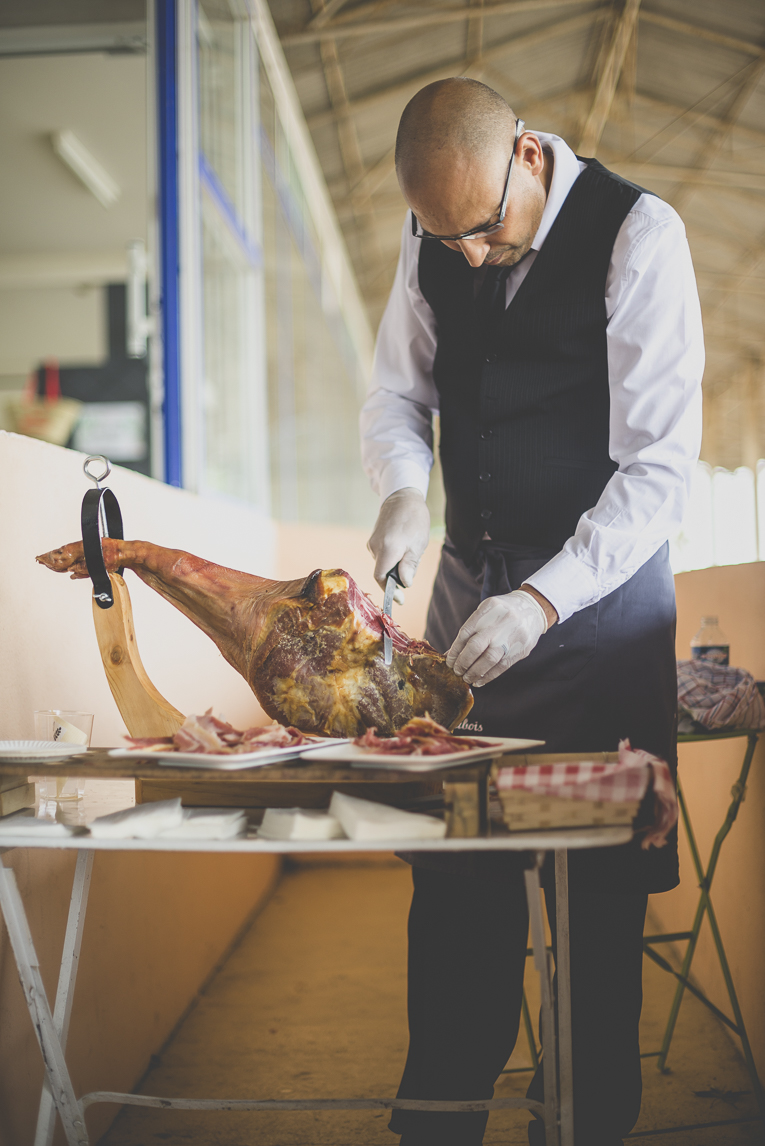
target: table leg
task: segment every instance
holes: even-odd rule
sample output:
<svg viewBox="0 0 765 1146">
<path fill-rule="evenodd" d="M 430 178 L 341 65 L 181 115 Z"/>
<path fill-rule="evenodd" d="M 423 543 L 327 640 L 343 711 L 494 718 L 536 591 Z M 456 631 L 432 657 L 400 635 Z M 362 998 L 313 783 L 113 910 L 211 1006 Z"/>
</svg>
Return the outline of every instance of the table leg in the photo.
<svg viewBox="0 0 765 1146">
<path fill-rule="evenodd" d="M 93 864 L 94 851 L 82 849 L 78 852 L 56 997 L 53 1016 L 53 1022 L 63 1053 L 66 1048 L 73 999 Z M 52 1146 L 56 1117 L 56 1109 L 49 1083 L 46 1075 L 41 1095 L 34 1146 Z"/>
<path fill-rule="evenodd" d="M 681 784 L 678 778 L 678 801 L 696 875 L 699 882 L 700 896 L 669 1017 L 657 1061 L 658 1069 L 664 1070 L 686 984 L 688 980 L 704 916 L 708 916 L 712 933 L 735 1021 L 731 1025 L 741 1039 L 743 1052 L 760 1111 L 765 1113 L 765 1093 L 759 1078 L 716 919 L 710 896 L 711 888 L 722 845 L 737 817 L 746 789 L 746 784 L 758 738 L 756 733 L 751 733 L 739 776 L 731 791 L 731 800 L 726 817 L 713 842 L 706 870 L 704 870 Z M 705 996 L 701 1000 L 710 1005 Z"/>
<path fill-rule="evenodd" d="M 561 1146 L 574 1146 L 572 1032 L 570 970 L 570 942 L 567 850 L 555 851 L 555 888 L 557 937 L 556 952 L 558 1035 L 560 1106 L 560 1130 Z"/>
<path fill-rule="evenodd" d="M 544 1105 L 544 1115 L 546 1146 L 560 1146 L 556 1040 L 553 992 L 552 954 L 547 951 L 544 929 L 539 873 L 545 854 L 541 852 L 536 855 L 535 865 L 524 872 L 535 966 L 540 978 L 543 1053 L 542 1058 L 545 1100 Z"/>
<path fill-rule="evenodd" d="M 64 1130 L 68 1146 L 90 1146 L 82 1108 L 76 1099 L 61 1045 L 45 992 L 38 959 L 13 870 L 0 863 L 0 903 L 28 1007 L 45 1065 L 48 1081 Z"/>
</svg>

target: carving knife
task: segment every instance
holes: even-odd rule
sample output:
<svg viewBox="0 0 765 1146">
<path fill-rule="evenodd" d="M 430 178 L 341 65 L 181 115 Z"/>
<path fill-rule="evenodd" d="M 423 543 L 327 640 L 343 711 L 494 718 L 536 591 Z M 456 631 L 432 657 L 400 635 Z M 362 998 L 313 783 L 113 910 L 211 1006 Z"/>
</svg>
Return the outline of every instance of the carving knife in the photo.
<svg viewBox="0 0 765 1146">
<path fill-rule="evenodd" d="M 387 574 L 383 606 L 383 614 L 390 619 L 392 619 L 392 609 L 394 597 L 394 593 L 397 585 L 403 587 L 403 582 L 400 580 L 398 564 Z M 388 629 L 384 629 L 384 664 L 387 666 L 392 663 L 392 639 L 387 630 Z"/>
</svg>

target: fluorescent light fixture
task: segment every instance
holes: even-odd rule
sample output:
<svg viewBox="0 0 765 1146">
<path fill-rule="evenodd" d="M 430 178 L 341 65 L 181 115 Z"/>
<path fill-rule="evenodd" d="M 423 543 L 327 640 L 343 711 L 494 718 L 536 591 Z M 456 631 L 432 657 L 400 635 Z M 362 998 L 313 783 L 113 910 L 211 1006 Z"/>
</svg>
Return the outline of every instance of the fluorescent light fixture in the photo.
<svg viewBox="0 0 765 1146">
<path fill-rule="evenodd" d="M 54 152 L 91 193 L 107 208 L 114 204 L 121 196 L 121 188 L 73 132 L 68 129 L 53 133 L 51 140 Z"/>
</svg>

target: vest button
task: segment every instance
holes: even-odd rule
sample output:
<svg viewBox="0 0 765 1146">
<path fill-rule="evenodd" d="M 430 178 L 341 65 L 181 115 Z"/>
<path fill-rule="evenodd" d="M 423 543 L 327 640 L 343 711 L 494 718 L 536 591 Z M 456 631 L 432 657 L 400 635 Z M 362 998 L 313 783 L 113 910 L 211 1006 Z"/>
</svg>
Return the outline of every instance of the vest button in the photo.
<svg viewBox="0 0 765 1146">
<path fill-rule="evenodd" d="M 483 509 L 480 515 L 482 519 L 487 520 L 492 516 L 492 511 L 489 509 Z"/>
<path fill-rule="evenodd" d="M 492 430 L 483 430 L 480 434 L 481 440 L 485 440 L 489 439 L 492 435 Z"/>
<path fill-rule="evenodd" d="M 479 474 L 479 480 L 482 482 L 488 482 L 491 478 L 491 473 L 484 471 Z"/>
<path fill-rule="evenodd" d="M 495 352 L 491 352 L 485 355 L 485 363 L 491 364 L 497 361 L 498 356 Z"/>
</svg>

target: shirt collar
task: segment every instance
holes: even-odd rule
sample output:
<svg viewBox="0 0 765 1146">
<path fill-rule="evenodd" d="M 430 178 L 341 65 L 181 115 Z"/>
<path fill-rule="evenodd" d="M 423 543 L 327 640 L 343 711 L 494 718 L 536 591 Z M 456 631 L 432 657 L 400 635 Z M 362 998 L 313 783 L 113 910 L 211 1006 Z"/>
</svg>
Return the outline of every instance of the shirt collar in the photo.
<svg viewBox="0 0 765 1146">
<path fill-rule="evenodd" d="M 539 140 L 543 147 L 552 151 L 554 159 L 553 173 L 550 188 L 540 224 L 531 245 L 532 250 L 540 250 L 562 206 L 572 187 L 585 165 L 579 161 L 570 147 L 557 135 L 538 132 L 532 132 Z"/>
</svg>

